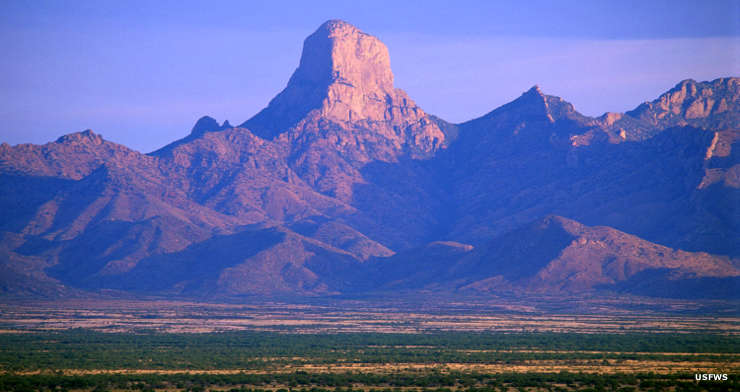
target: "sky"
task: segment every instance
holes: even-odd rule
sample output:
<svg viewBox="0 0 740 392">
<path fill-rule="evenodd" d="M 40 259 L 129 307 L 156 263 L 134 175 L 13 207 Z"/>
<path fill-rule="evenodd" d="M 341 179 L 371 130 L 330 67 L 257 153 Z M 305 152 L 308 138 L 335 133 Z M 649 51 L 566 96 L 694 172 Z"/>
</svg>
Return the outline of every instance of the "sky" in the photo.
<svg viewBox="0 0 740 392">
<path fill-rule="evenodd" d="M 740 74 L 740 1 L 630 1 L 530 1 L 526 2 L 504 1 L 168 1 L 35 1 L 3 0 L 0 4 L 0 101 L 0 142 L 44 144 L 68 133 L 91 129 L 110 140 L 147 153 L 187 135 L 197 119 L 206 114 L 238 125 L 258 112 L 283 88 L 298 64 L 303 40 L 327 19 L 342 19 L 381 39 L 389 48 L 396 87 L 404 89 L 427 112 L 456 123 L 478 117 L 514 99 L 536 84 L 547 94 L 561 96 L 585 115 L 597 116 L 607 112 L 624 112 L 655 98 L 684 79 L 707 80 Z"/>
</svg>

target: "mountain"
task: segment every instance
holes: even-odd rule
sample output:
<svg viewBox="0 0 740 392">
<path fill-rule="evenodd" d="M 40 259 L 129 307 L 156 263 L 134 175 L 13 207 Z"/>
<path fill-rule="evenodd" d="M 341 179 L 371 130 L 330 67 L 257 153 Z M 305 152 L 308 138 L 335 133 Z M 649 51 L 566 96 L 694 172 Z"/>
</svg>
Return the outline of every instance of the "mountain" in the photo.
<svg viewBox="0 0 740 392">
<path fill-rule="evenodd" d="M 728 257 L 682 251 L 655 244 L 614 229 L 602 226 L 590 227 L 562 217 L 551 215 L 494 238 L 478 247 L 452 242 L 434 242 L 412 250 L 399 253 L 377 265 L 375 278 L 381 283 L 379 290 L 405 289 L 471 293 L 522 293 L 573 294 L 607 289 L 618 292 L 629 286 L 643 294 L 660 296 L 661 292 L 648 290 L 656 285 L 666 290 L 663 295 L 686 297 L 737 297 L 737 292 L 731 289 L 740 283 L 740 263 Z M 704 285 L 702 290 L 692 293 L 680 292 L 680 287 Z"/>
<path fill-rule="evenodd" d="M 574 110 L 573 106 L 559 98 L 547 96 L 534 87 L 516 100 L 481 117 L 459 125 L 460 137 L 445 153 L 459 219 L 452 227 L 452 237 L 462 242 L 477 243 L 549 214 L 566 216 L 590 225 L 607 225 L 671 247 L 738 256 L 739 218 L 737 207 L 740 197 L 734 175 L 738 169 L 736 129 L 740 128 L 740 123 L 727 123 L 728 129 L 718 130 L 683 127 L 654 128 L 652 137 L 642 140 L 632 140 L 612 134 L 597 119 L 585 117 Z M 724 100 L 737 100 L 740 94 L 736 94 Z"/>
<path fill-rule="evenodd" d="M 530 291 L 563 292 L 576 292 L 601 288 L 611 288 L 617 290 L 639 281 L 642 287 L 668 280 L 677 288 L 688 282 L 704 279 L 729 281 L 733 287 L 740 283 L 740 269 L 730 258 L 710 255 L 705 253 L 690 253 L 658 245 L 608 227 L 601 226 L 589 227 L 568 219 L 556 216 L 549 216 L 493 240 L 455 264 L 450 270 L 452 275 L 469 282 L 459 289 L 491 291 L 501 286 L 521 288 Z M 729 291 L 718 294 L 725 297 L 737 296 L 737 292 Z M 690 298 L 690 292 L 683 295 Z"/>
<path fill-rule="evenodd" d="M 0 288 L 3 295 L 56 297 L 104 292 L 108 295 L 174 295 L 197 298 L 340 296 L 404 291 L 421 295 L 431 292 L 486 296 L 499 292 L 627 293 L 652 296 L 731 297 L 736 284 L 740 231 L 740 145 L 740 78 L 724 78 L 709 82 L 684 81 L 655 100 L 626 113 L 609 113 L 597 118 L 582 115 L 569 103 L 534 86 L 515 100 L 473 120 L 454 125 L 423 111 L 394 82 L 388 50 L 381 41 L 345 22 L 334 20 L 325 23 L 305 40 L 299 65 L 284 88 L 264 109 L 237 127 L 204 115 L 186 136 L 146 155 L 111 142 L 89 130 L 64 136 L 46 145 L 0 145 Z M 677 290 L 682 284 L 694 291 Z"/>
</svg>

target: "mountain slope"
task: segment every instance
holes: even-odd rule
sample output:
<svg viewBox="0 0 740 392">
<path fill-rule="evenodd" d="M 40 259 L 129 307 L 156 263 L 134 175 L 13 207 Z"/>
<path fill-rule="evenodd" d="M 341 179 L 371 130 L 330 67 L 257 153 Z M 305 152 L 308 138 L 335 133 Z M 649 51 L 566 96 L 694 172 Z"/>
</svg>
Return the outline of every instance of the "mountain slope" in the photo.
<svg viewBox="0 0 740 392">
<path fill-rule="evenodd" d="M 352 267 L 358 265 L 358 260 L 348 253 L 278 227 L 266 228 L 248 228 L 235 234 L 214 236 L 180 251 L 145 258 L 127 273 L 101 279 L 101 284 L 107 287 L 134 292 L 153 293 L 164 292 L 191 296 L 256 295 L 310 295 L 336 293 L 346 285 L 347 276 L 351 274 Z"/>
<path fill-rule="evenodd" d="M 635 279 L 645 280 L 648 272 L 660 272 L 653 277 L 656 282 L 665 279 L 673 281 L 690 280 L 705 278 L 721 278 L 734 279 L 735 284 L 740 283 L 740 270 L 731 259 L 702 253 L 691 253 L 660 246 L 608 227 L 588 227 L 571 220 L 555 216 L 551 216 L 495 239 L 452 266 L 451 274 L 470 282 L 459 288 L 465 290 L 483 291 L 518 288 L 530 291 L 569 292 L 580 292 L 602 287 L 613 288 Z M 728 292 L 721 296 L 734 296 L 734 292 Z"/>
<path fill-rule="evenodd" d="M 692 253 L 665 247 L 608 227 L 600 226 L 591 227 L 563 217 L 551 215 L 491 239 L 477 247 L 453 242 L 434 242 L 368 265 L 370 280 L 377 283 L 369 288 L 382 293 L 394 290 L 418 290 L 444 293 L 454 292 L 478 295 L 518 293 L 563 294 L 580 294 L 601 291 L 638 293 L 645 295 L 690 298 L 712 297 L 721 298 L 737 298 L 736 289 L 740 283 L 740 264 L 737 259 L 700 252 Z M 699 288 L 694 292 L 679 291 L 681 285 Z M 665 288 L 665 292 L 650 290 L 650 286 Z"/>
</svg>

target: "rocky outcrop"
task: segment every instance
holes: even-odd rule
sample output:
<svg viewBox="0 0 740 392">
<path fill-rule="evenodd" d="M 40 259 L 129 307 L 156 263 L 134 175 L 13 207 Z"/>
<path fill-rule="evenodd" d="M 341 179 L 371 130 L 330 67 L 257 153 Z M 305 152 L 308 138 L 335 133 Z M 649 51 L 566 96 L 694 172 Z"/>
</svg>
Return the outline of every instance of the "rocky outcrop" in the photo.
<svg viewBox="0 0 740 392">
<path fill-rule="evenodd" d="M 613 133 L 621 134 L 625 140 L 643 140 L 651 137 L 664 129 L 679 126 L 689 126 L 711 130 L 740 129 L 740 78 L 734 77 L 716 79 L 712 81 L 699 82 L 689 79 L 680 82 L 674 87 L 653 101 L 643 103 L 633 110 L 623 114 L 617 113 L 608 113 L 600 118 L 603 127 Z"/>
<path fill-rule="evenodd" d="M 652 102 L 646 102 L 626 114 L 658 127 L 667 127 L 689 125 L 697 127 L 719 129 L 740 128 L 740 78 L 720 78 L 709 82 L 697 82 L 690 79 L 682 81 L 673 88 Z"/>
</svg>

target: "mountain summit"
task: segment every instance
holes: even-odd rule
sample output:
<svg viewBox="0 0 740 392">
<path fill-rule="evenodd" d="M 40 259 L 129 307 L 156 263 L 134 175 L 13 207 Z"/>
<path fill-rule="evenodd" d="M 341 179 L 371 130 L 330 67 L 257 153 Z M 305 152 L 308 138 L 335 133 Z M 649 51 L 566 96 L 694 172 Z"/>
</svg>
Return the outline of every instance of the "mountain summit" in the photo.
<svg viewBox="0 0 740 392">
<path fill-rule="evenodd" d="M 290 79 L 286 88 L 271 101 L 268 107 L 243 124 L 258 135 L 267 138 L 271 138 L 293 126 L 311 111 L 317 109 L 326 116 L 335 120 L 348 121 L 370 118 L 377 120 L 384 120 L 385 104 L 394 94 L 393 79 L 387 47 L 375 37 L 362 32 L 355 27 L 343 21 L 332 20 L 325 23 L 305 40 L 302 54 L 299 66 Z"/>
<path fill-rule="evenodd" d="M 378 39 L 359 30 L 355 27 L 343 21 L 333 20 L 325 23 L 315 32 L 306 39 L 299 67 L 291 79 L 290 85 L 323 85 L 327 87 L 335 82 L 355 87 L 367 93 L 379 96 L 393 93 L 393 76 L 390 66 L 390 59 L 387 47 Z"/>
<path fill-rule="evenodd" d="M 337 125 L 344 129 L 354 128 L 372 131 L 372 135 L 358 136 L 360 144 L 370 143 L 367 147 L 376 147 L 380 144 L 389 145 L 395 150 L 408 149 L 413 157 L 428 157 L 443 145 L 445 136 L 435 122 L 408 97 L 404 91 L 394 88 L 388 49 L 380 40 L 343 21 L 332 20 L 323 24 L 305 40 L 299 66 L 290 79 L 286 88 L 273 99 L 267 107 L 242 125 L 264 139 L 272 139 L 290 130 L 298 130 L 290 139 L 297 138 L 306 131 L 316 127 L 319 120 Z M 368 155 L 369 160 L 388 158 L 387 150 L 375 155 L 371 148 Z"/>
</svg>

